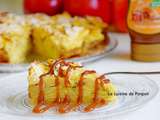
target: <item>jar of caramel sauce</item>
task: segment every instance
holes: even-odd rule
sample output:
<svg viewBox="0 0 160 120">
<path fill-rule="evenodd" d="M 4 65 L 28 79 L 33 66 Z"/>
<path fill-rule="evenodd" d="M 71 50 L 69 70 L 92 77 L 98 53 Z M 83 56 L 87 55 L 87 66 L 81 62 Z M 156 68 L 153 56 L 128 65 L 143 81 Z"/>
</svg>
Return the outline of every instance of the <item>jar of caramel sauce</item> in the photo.
<svg viewBox="0 0 160 120">
<path fill-rule="evenodd" d="M 131 58 L 134 60 L 150 62 L 151 61 L 160 61 L 160 0 L 130 0 L 129 6 L 127 19 L 127 23 L 131 40 Z"/>
</svg>

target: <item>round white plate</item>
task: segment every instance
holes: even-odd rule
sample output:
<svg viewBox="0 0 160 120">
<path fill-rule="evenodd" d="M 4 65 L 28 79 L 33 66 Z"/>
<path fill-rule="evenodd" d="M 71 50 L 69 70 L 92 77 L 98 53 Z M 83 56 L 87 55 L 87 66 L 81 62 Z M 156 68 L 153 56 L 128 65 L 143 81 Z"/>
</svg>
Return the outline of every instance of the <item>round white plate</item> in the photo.
<svg viewBox="0 0 160 120">
<path fill-rule="evenodd" d="M 100 119 L 104 119 L 122 114 L 136 110 L 150 101 L 155 97 L 158 92 L 158 87 L 156 83 L 144 76 L 136 75 L 112 75 L 108 76 L 113 83 L 117 88 L 117 93 L 126 93 L 128 94 L 132 92 L 133 93 L 137 92 L 140 93 L 148 93 L 148 95 L 141 96 L 141 95 L 126 95 L 117 96 L 117 100 L 114 102 L 104 107 L 95 109 L 94 111 L 88 113 L 84 113 L 80 111 L 71 112 L 66 114 L 59 114 L 54 111 L 54 109 L 42 114 L 34 114 L 31 112 L 32 108 L 28 102 L 27 91 L 27 73 L 18 73 L 20 74 L 16 74 L 0 79 L 0 89 L 1 87 L 0 94 L 0 118 L 8 120 L 8 119 L 17 120 L 23 120 L 27 119 L 32 120 L 42 119 L 49 120 L 49 119 L 54 120 L 89 120 Z"/>
<path fill-rule="evenodd" d="M 114 37 L 114 36 L 110 34 L 110 39 L 109 43 L 103 51 L 99 53 L 92 55 L 88 55 L 83 57 L 68 59 L 69 61 L 80 62 L 81 64 L 85 64 L 91 62 L 101 59 L 108 55 L 117 47 L 118 43 L 118 42 Z M 0 63 L 0 70 L 1 74 L 3 72 L 14 72 L 23 71 L 27 69 L 29 65 L 30 64 L 6 64 L 6 63 L 4 64 Z"/>
</svg>

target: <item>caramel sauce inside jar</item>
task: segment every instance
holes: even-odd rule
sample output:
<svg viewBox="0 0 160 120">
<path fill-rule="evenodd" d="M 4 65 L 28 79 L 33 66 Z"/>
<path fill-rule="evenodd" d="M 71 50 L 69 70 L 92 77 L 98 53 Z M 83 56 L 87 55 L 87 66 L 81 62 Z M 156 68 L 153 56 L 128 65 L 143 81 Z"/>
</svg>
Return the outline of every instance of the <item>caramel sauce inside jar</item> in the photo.
<svg viewBox="0 0 160 120">
<path fill-rule="evenodd" d="M 148 62 L 160 61 L 160 34 L 150 35 L 148 35 L 140 34 L 130 30 L 131 44 L 131 58 L 134 60 Z"/>
</svg>

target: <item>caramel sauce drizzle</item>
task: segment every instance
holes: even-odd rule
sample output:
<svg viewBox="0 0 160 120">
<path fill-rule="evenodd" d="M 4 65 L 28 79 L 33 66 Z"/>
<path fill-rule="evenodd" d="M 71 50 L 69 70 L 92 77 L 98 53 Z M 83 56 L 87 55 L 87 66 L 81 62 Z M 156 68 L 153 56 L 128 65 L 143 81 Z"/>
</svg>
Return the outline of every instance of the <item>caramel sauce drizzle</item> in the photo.
<svg viewBox="0 0 160 120">
<path fill-rule="evenodd" d="M 47 73 L 45 74 L 44 74 L 39 77 L 40 79 L 38 86 L 39 86 L 39 92 L 37 104 L 34 108 L 33 111 L 35 113 L 42 113 L 48 110 L 49 108 L 54 106 L 55 104 L 46 105 L 44 101 L 45 101 L 44 98 L 45 94 L 44 96 L 44 84 L 43 77 L 49 74 Z"/>
<path fill-rule="evenodd" d="M 73 66 L 72 64 L 74 63 L 71 62 L 67 62 L 69 63 L 65 65 L 68 65 L 68 67 L 66 71 L 66 73 L 64 77 L 65 79 L 64 78 L 65 82 L 64 82 L 66 87 L 68 87 L 70 85 L 69 78 L 70 74 L 73 68 L 74 71 L 76 68 L 81 68 L 83 66 L 77 65 Z"/>
<path fill-rule="evenodd" d="M 77 105 L 80 105 L 83 101 L 82 102 L 83 92 L 83 84 L 84 76 L 88 74 L 90 74 L 97 73 L 95 71 L 91 70 L 87 70 L 85 71 L 81 74 L 80 79 L 78 85 L 78 87 L 79 91 L 77 101 Z"/>
<path fill-rule="evenodd" d="M 91 104 L 84 108 L 85 113 L 86 112 L 89 112 L 93 110 L 98 106 L 96 105 L 102 106 L 106 104 L 106 101 L 103 99 L 98 98 L 99 86 L 101 85 L 103 88 L 104 83 L 109 83 L 109 80 L 106 80 L 105 75 L 104 73 L 103 75 L 102 75 L 97 78 L 96 77 L 95 83 L 94 94 L 93 98 L 93 102 Z"/>
<path fill-rule="evenodd" d="M 61 102 L 60 95 L 60 90 L 59 85 L 60 87 L 59 75 L 62 76 L 63 72 L 61 68 L 61 67 L 64 63 L 65 62 L 61 59 L 55 61 L 50 69 L 50 74 L 53 75 L 54 75 L 55 79 L 56 93 L 56 98 L 55 102 L 58 104 L 62 103 Z M 58 75 L 55 74 L 55 70 L 57 66 L 57 65 L 61 65 L 59 66 Z"/>
<path fill-rule="evenodd" d="M 80 79 L 77 85 L 78 89 L 77 103 L 76 106 L 71 105 L 69 96 L 67 95 L 63 98 L 64 99 L 60 98 L 60 84 L 59 77 L 64 77 L 64 81 L 65 87 L 69 87 L 70 85 L 69 78 L 71 71 L 81 67 L 83 66 L 75 65 L 74 63 L 70 62 L 66 62 L 62 59 L 58 59 L 60 60 L 56 60 L 50 67 L 50 69 L 48 73 L 43 74 L 38 78 L 40 79 L 38 84 L 39 88 L 39 92 L 37 101 L 37 105 L 33 108 L 33 112 L 36 113 L 42 113 L 46 111 L 50 108 L 53 107 L 57 107 L 57 111 L 60 113 L 65 113 L 70 111 L 77 107 L 83 103 L 83 91 L 84 77 L 89 74 L 93 74 L 97 72 L 93 70 L 87 70 L 82 73 L 81 74 Z M 95 80 L 95 85 L 94 92 L 93 101 L 91 104 L 84 108 L 84 111 L 87 112 L 94 110 L 98 105 L 101 106 L 102 106 L 106 104 L 106 101 L 102 99 L 98 98 L 98 93 L 100 84 L 102 87 L 104 84 L 109 82 L 109 80 L 106 80 L 105 75 L 104 73 L 103 75 L 102 75 Z M 52 75 L 55 77 L 56 95 L 56 99 L 50 104 L 46 104 L 45 101 L 44 86 L 45 88 L 43 77 L 47 75 Z M 67 66 L 68 68 L 64 71 L 62 68 L 63 66 Z"/>
<path fill-rule="evenodd" d="M 59 105 L 58 112 L 60 113 L 64 113 L 69 112 L 72 108 L 70 105 L 70 100 L 68 96 L 66 95 L 63 100 L 61 104 Z"/>
</svg>

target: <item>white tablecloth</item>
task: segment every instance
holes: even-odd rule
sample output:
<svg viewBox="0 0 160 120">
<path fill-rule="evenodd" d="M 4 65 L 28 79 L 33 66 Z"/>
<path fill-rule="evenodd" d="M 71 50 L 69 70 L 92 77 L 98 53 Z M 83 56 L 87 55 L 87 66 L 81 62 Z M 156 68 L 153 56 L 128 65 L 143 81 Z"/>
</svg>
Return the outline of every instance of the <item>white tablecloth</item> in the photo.
<svg viewBox="0 0 160 120">
<path fill-rule="evenodd" d="M 157 71 L 159 70 L 160 72 L 160 62 L 147 63 L 143 62 L 138 62 L 130 60 L 130 40 L 128 35 L 126 34 L 115 34 L 115 39 L 116 37 L 119 42 L 119 44 L 115 51 L 110 55 L 103 59 L 99 61 L 97 61 L 93 63 L 88 64 L 86 67 L 95 69 L 99 72 L 101 73 L 115 71 Z M 130 112 L 129 114 L 111 118 L 108 120 L 160 120 L 160 92 L 156 97 L 142 108 L 138 110 L 131 113 Z M 159 86 L 160 88 L 160 75 L 148 75 L 148 77 L 154 80 Z M 0 74 L 0 77 L 6 76 L 6 74 Z"/>
</svg>

